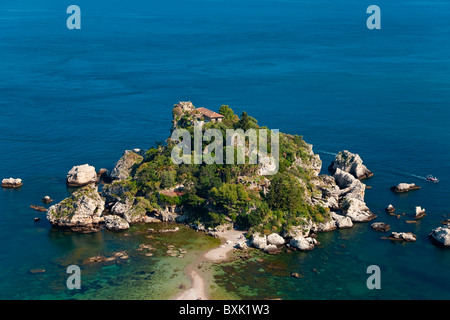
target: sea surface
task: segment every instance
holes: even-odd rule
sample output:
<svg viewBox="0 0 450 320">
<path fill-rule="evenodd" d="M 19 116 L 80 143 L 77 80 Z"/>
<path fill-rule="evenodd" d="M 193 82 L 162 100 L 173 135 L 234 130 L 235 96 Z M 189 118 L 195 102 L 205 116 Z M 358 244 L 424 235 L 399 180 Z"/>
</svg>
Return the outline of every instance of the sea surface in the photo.
<svg viewBox="0 0 450 320">
<path fill-rule="evenodd" d="M 369 30 L 366 26 L 368 1 L 300 0 L 242 0 L 94 1 L 78 0 L 70 4 L 59 1 L 2 0 L 0 4 L 0 178 L 21 178 L 25 184 L 18 190 L 0 189 L 0 299 L 167 299 L 189 283 L 182 270 L 199 252 L 217 244 L 213 239 L 184 228 L 179 234 L 152 239 L 144 238 L 142 227 L 134 227 L 127 233 L 75 234 L 51 229 L 43 214 L 28 208 L 49 194 L 58 203 L 73 191 L 65 187 L 65 176 L 72 166 L 87 163 L 98 168 L 112 168 L 125 149 L 150 147 L 169 137 L 172 105 L 188 99 L 196 106 L 216 110 L 225 103 L 239 114 L 245 110 L 263 125 L 288 133 L 302 135 L 323 159 L 323 174 L 337 152 L 346 149 L 359 154 L 375 176 L 367 180 L 366 202 L 379 221 L 389 223 L 393 231 L 411 231 L 418 236 L 416 243 L 392 243 L 370 228 L 370 223 L 319 235 L 320 246 L 308 253 L 293 252 L 242 260 L 214 267 L 214 288 L 244 299 L 280 298 L 285 299 L 450 299 L 450 250 L 434 246 L 428 239 L 429 232 L 450 216 L 447 194 L 450 189 L 450 46 L 449 1 L 376 1 L 381 10 L 381 30 Z M 109 255 L 123 249 L 131 256 L 124 263 L 98 266 L 82 264 L 84 260 L 95 255 Z M 72 291 L 66 288 L 66 267 L 71 264 L 81 265 L 83 289 Z M 74 3 L 81 8 L 81 31 L 66 28 L 67 6 Z M 381 289 L 369 290 L 366 285 L 369 265 L 378 265 L 381 271 Z M 423 188 L 406 194 L 393 194 L 389 188 L 401 182 L 415 183 Z M 185 248 L 191 253 L 182 258 L 164 256 L 167 244 Z M 415 205 L 424 207 L 428 215 L 416 224 L 406 224 L 413 217 Z M 135 249 L 147 240 L 158 248 L 150 258 Z M 387 215 L 383 210 L 390 204 L 394 205 L 401 218 Z M 425 178 L 429 173 L 438 176 L 440 184 L 428 183 Z M 30 269 L 45 268 L 45 273 L 31 274 Z M 301 273 L 301 279 L 290 278 L 291 272 Z M 34 217 L 44 218 L 35 224 Z"/>
</svg>

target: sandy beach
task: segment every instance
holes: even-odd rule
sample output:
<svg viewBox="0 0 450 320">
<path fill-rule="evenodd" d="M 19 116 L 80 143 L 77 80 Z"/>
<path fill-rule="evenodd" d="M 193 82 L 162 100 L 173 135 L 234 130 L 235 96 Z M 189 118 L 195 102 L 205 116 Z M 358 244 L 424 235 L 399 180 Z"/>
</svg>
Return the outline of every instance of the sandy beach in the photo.
<svg viewBox="0 0 450 320">
<path fill-rule="evenodd" d="M 222 244 L 218 247 L 208 251 L 203 254 L 186 268 L 185 272 L 189 277 L 191 281 L 191 287 L 183 291 L 176 296 L 174 300 L 208 300 L 205 283 L 207 276 L 198 270 L 197 266 L 204 261 L 220 262 L 226 260 L 236 244 L 245 240 L 244 233 L 243 231 L 229 230 L 218 232 L 219 237 L 222 241 Z"/>
</svg>

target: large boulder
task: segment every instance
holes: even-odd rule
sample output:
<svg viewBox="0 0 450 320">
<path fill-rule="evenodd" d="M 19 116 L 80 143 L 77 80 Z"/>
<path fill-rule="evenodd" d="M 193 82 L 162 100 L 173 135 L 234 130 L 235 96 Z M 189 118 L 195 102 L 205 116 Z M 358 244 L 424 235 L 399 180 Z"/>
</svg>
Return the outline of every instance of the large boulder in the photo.
<svg viewBox="0 0 450 320">
<path fill-rule="evenodd" d="M 50 207 L 47 212 L 47 218 L 52 225 L 56 227 L 65 228 L 79 232 L 92 232 L 99 231 L 104 220 L 102 216 L 104 209 L 104 199 L 99 194 L 95 185 L 91 184 L 76 191 L 69 197 L 57 204 Z"/>
<path fill-rule="evenodd" d="M 131 174 L 136 165 L 142 162 L 143 156 L 136 152 L 131 150 L 126 150 L 121 158 L 117 162 L 115 166 L 110 175 L 111 179 L 123 180 L 128 178 Z"/>
<path fill-rule="evenodd" d="M 313 249 L 317 243 L 315 239 L 311 237 L 306 237 L 298 236 L 296 237 L 291 239 L 289 243 L 290 246 L 299 250 L 304 251 L 309 251 Z"/>
<path fill-rule="evenodd" d="M 442 246 L 449 248 L 450 248 L 450 225 L 445 225 L 432 230 L 429 236 L 432 242 L 437 245 Z"/>
<path fill-rule="evenodd" d="M 96 183 L 98 180 L 97 171 L 96 173 L 95 167 L 91 166 L 88 163 L 83 165 L 75 166 L 68 172 L 67 177 L 66 184 L 72 187 L 79 187 L 87 185 L 92 183 Z"/>
<path fill-rule="evenodd" d="M 353 175 L 355 178 L 360 179 L 371 177 L 373 174 L 363 163 L 362 159 L 358 154 L 354 154 L 346 150 L 342 150 L 336 155 L 335 159 L 328 168 L 330 172 L 334 173 L 338 168 Z"/>
<path fill-rule="evenodd" d="M 105 227 L 109 230 L 116 231 L 128 229 L 130 227 L 128 222 L 120 217 L 115 215 L 109 215 L 104 217 L 105 225 Z"/>
<path fill-rule="evenodd" d="M 340 229 L 350 228 L 353 227 L 353 223 L 350 217 L 346 217 L 341 215 L 339 215 L 333 212 L 332 215 L 332 217 L 335 222 L 336 226 Z"/>
<path fill-rule="evenodd" d="M 267 237 L 267 244 L 270 245 L 281 246 L 285 244 L 285 242 L 284 238 L 280 236 L 280 235 L 276 233 L 273 233 L 268 236 Z"/>
<path fill-rule="evenodd" d="M 267 236 L 263 235 L 262 237 L 259 233 L 254 233 L 256 234 L 253 234 L 251 243 L 253 247 L 263 250 L 266 248 L 267 244 Z"/>
</svg>

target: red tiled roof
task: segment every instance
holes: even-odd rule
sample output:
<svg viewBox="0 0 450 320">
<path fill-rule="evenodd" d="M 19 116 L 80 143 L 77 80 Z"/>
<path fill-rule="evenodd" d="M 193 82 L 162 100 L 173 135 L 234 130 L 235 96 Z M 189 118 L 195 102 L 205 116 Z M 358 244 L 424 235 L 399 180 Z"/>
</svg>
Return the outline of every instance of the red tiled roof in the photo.
<svg viewBox="0 0 450 320">
<path fill-rule="evenodd" d="M 170 197 L 179 196 L 185 195 L 184 194 L 184 192 L 179 190 L 163 190 L 158 193 L 163 194 Z"/>
<path fill-rule="evenodd" d="M 224 116 L 220 114 L 205 108 L 201 107 L 202 108 L 197 108 L 193 110 L 199 111 L 202 115 L 211 119 L 216 118 L 224 118 Z"/>
</svg>

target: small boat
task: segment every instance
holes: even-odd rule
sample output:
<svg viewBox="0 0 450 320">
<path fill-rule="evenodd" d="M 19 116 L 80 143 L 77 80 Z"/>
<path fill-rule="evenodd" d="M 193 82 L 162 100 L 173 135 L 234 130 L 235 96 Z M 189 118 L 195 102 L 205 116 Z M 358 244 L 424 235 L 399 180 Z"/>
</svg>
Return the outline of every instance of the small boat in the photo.
<svg viewBox="0 0 450 320">
<path fill-rule="evenodd" d="M 431 175 L 428 175 L 427 178 L 427 180 L 432 182 L 437 183 L 439 182 L 438 178 L 435 177 Z"/>
</svg>

